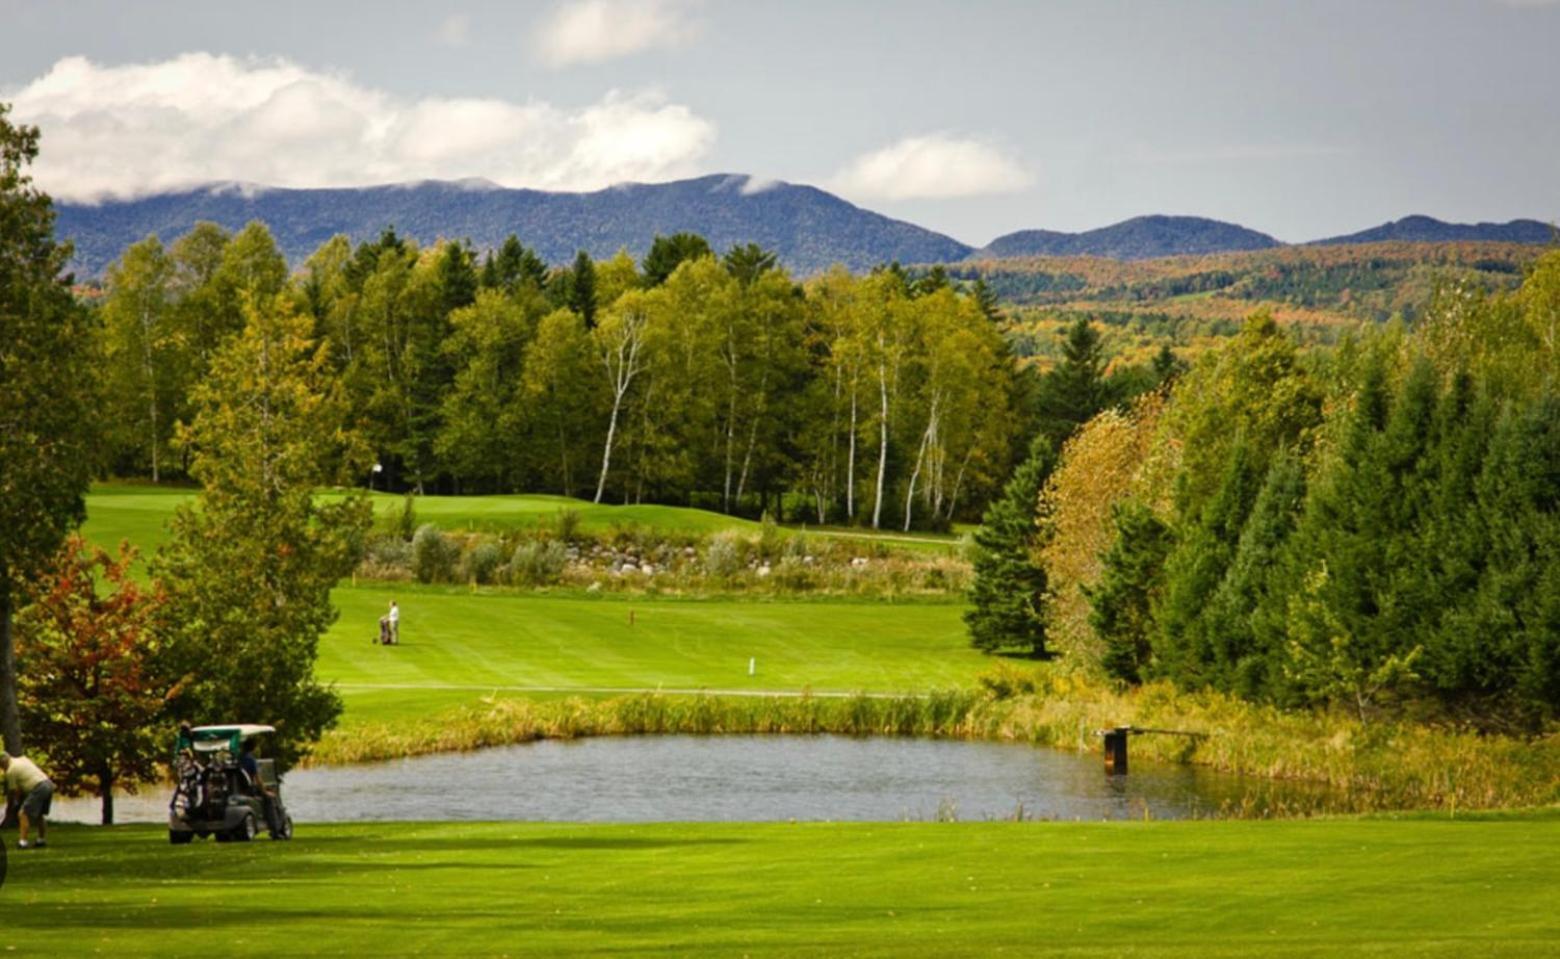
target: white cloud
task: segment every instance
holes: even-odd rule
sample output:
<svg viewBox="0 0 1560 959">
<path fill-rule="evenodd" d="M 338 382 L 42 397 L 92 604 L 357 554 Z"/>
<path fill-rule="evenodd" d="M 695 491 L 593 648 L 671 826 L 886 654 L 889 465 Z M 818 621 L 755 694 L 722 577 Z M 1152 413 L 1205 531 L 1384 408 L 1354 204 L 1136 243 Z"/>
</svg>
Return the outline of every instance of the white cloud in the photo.
<svg viewBox="0 0 1560 959">
<path fill-rule="evenodd" d="M 675 46 L 692 38 L 699 28 L 690 17 L 686 3 L 675 0 L 568 0 L 555 10 L 542 26 L 535 42 L 536 51 L 547 65 L 557 68 L 578 64 L 598 63 L 659 47 Z"/>
<path fill-rule="evenodd" d="M 988 142 L 938 133 L 910 137 L 856 158 L 829 181 L 832 189 L 856 198 L 890 200 L 963 197 L 1010 192 L 1026 188 L 1033 183 L 1033 177 L 1015 158 Z"/>
<path fill-rule="evenodd" d="M 488 98 L 403 98 L 359 84 L 343 74 L 317 72 L 282 59 L 246 59 L 193 53 L 154 63 L 104 67 L 77 56 L 60 60 L 44 75 L 11 94 L 16 119 L 42 127 L 42 151 L 34 171 L 38 184 L 63 199 L 84 200 L 138 195 L 213 181 L 238 180 L 277 186 L 349 186 L 423 179 L 487 178 L 503 185 L 566 190 L 595 189 L 626 180 L 656 180 L 691 175 L 715 138 L 714 124 L 655 93 L 609 92 L 598 102 L 573 111 L 535 100 L 520 102 Z"/>
<path fill-rule="evenodd" d="M 455 47 L 464 47 L 470 40 L 470 19 L 467 14 L 457 13 L 449 16 L 441 22 L 436 32 L 437 39 L 445 45 Z"/>
</svg>

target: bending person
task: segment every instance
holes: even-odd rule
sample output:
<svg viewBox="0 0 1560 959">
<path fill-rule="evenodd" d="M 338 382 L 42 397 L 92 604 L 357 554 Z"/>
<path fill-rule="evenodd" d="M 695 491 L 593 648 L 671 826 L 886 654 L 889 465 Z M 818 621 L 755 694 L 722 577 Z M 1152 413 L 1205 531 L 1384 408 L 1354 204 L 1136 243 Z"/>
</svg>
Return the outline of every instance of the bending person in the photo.
<svg viewBox="0 0 1560 959">
<path fill-rule="evenodd" d="M 7 796 L 14 795 L 22 800 L 19 818 L 19 839 L 16 847 L 24 849 L 34 846 L 41 848 L 46 846 L 46 819 L 51 807 L 54 785 L 36 764 L 24 757 L 12 757 L 0 751 L 0 770 L 4 775 L 4 791 Z M 37 827 L 37 843 L 29 843 L 30 827 L 35 822 Z"/>
</svg>

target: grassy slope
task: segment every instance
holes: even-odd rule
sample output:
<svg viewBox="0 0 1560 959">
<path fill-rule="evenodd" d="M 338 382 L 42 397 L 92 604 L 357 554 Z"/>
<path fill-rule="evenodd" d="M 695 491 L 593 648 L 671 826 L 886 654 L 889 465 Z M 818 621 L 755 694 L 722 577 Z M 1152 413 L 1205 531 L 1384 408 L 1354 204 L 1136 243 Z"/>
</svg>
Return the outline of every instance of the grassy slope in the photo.
<svg viewBox="0 0 1560 959">
<path fill-rule="evenodd" d="M 582 531 L 597 532 L 634 527 L 674 534 L 707 534 L 729 529 L 756 534 L 761 526 L 754 521 L 698 509 L 653 505 L 601 505 L 555 495 L 531 494 L 502 496 L 420 497 L 414 503 L 418 523 L 433 523 L 447 530 L 469 529 L 494 532 L 554 524 L 562 509 L 578 512 Z M 194 498 L 193 490 L 130 484 L 96 485 L 87 497 L 88 518 L 82 529 L 89 540 L 109 547 L 126 538 L 147 556 L 167 539 L 166 523 L 177 506 Z M 957 535 L 917 533 L 906 536 L 889 531 L 834 528 L 810 531 L 814 534 L 865 542 L 884 542 L 902 549 L 942 552 L 959 547 Z M 399 517 L 405 499 L 400 496 L 376 492 L 373 496 L 377 515 L 385 522 Z"/>
<path fill-rule="evenodd" d="M 829 824 L 584 826 L 528 824 L 301 825 L 295 843 L 172 848 L 155 828 L 57 829 L 51 850 L 11 854 L 11 878 L 1 894 L 6 944 L 25 954 L 479 954 L 928 955 L 1324 956 L 1540 956 L 1560 953 L 1560 913 L 1553 908 L 1560 871 L 1560 821 L 1552 815 L 1509 821 L 1327 821 L 1074 824 Z"/>
<path fill-rule="evenodd" d="M 585 501 L 550 495 L 515 495 L 511 496 L 421 497 L 414 502 L 418 523 L 434 523 L 445 529 L 470 529 L 494 531 L 553 524 L 560 511 L 568 508 L 578 513 L 582 530 L 603 532 L 617 526 L 633 526 L 679 533 L 708 533 L 730 528 L 757 532 L 758 524 L 752 521 L 696 509 L 651 505 L 596 505 Z M 94 542 L 113 543 L 124 537 L 147 553 L 167 538 L 164 525 L 177 506 L 194 499 L 194 490 L 125 484 L 95 486 L 87 497 L 88 517 L 84 532 Z M 405 501 L 400 496 L 376 492 L 373 496 L 376 513 L 384 518 L 398 517 Z"/>
<path fill-rule="evenodd" d="M 990 663 L 966 646 L 959 606 L 948 604 L 897 605 L 872 602 L 689 600 L 470 592 L 462 588 L 414 588 L 378 584 L 338 588 L 334 596 L 343 616 L 322 641 L 318 675 L 341 684 L 350 720 L 381 720 L 474 699 L 501 686 L 676 688 L 904 692 L 963 684 Z M 382 647 L 371 644 L 378 618 L 393 595 L 402 607 L 402 646 Z M 757 675 L 747 676 L 749 657 L 757 659 Z M 412 690 L 366 688 L 401 685 L 423 687 Z"/>
<path fill-rule="evenodd" d="M 796 603 L 546 595 L 384 584 L 339 587 L 334 596 L 342 617 L 322 641 L 318 671 L 322 679 L 341 683 L 349 722 L 391 720 L 474 700 L 503 686 L 654 687 L 905 692 L 965 682 L 987 664 L 965 646 L 959 606 L 809 601 Z M 531 523 L 554 516 L 561 503 L 577 505 L 587 524 L 609 525 L 629 521 L 682 531 L 754 524 L 702 511 L 667 507 L 595 507 L 554 496 L 420 499 L 418 515 L 450 528 Z M 98 487 L 88 499 L 87 537 L 102 544 L 126 538 L 147 552 L 163 540 L 166 519 L 191 492 L 131 486 Z M 402 647 L 390 649 L 369 644 L 391 596 L 403 606 Z M 381 509 L 400 509 L 398 497 L 380 496 Z M 758 659 L 757 676 L 747 677 L 748 658 Z"/>
</svg>

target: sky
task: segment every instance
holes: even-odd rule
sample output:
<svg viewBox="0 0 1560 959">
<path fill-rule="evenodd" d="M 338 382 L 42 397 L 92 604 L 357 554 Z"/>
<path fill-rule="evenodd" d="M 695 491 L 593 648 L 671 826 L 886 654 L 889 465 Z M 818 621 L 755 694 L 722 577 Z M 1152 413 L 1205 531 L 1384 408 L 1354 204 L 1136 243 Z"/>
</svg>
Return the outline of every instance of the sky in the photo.
<svg viewBox="0 0 1560 959">
<path fill-rule="evenodd" d="M 720 172 L 820 186 L 860 205 L 940 231 L 975 246 L 1017 229 L 1085 230 L 1154 212 L 1231 220 L 1291 242 L 1341 234 L 1417 212 L 1455 221 L 1560 220 L 1560 0 L 1232 0 L 1197 2 L 1094 0 L 538 0 L 534 2 L 112 2 L 105 0 L 0 0 L 0 101 L 44 132 L 36 181 L 60 199 L 134 196 L 216 180 L 297 187 L 476 178 L 514 187 L 577 191 Z"/>
</svg>

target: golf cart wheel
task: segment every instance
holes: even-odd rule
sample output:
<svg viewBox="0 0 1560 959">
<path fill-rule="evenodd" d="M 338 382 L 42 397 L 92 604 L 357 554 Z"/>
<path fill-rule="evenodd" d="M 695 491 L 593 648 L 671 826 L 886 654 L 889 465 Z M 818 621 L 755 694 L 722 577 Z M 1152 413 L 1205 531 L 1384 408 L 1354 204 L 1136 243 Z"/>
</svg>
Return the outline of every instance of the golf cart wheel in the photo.
<svg viewBox="0 0 1560 959">
<path fill-rule="evenodd" d="M 255 817 L 251 814 L 245 816 L 239 825 L 234 829 L 233 836 L 234 841 L 245 842 L 253 840 L 258 835 L 258 828 Z"/>
<path fill-rule="evenodd" d="M 194 834 L 192 831 L 174 830 L 169 830 L 169 840 L 171 844 L 178 845 L 191 843 L 194 838 Z"/>
<path fill-rule="evenodd" d="M 278 841 L 285 841 L 293 838 L 293 818 L 289 815 L 284 817 L 280 829 L 271 832 L 271 839 Z"/>
</svg>

